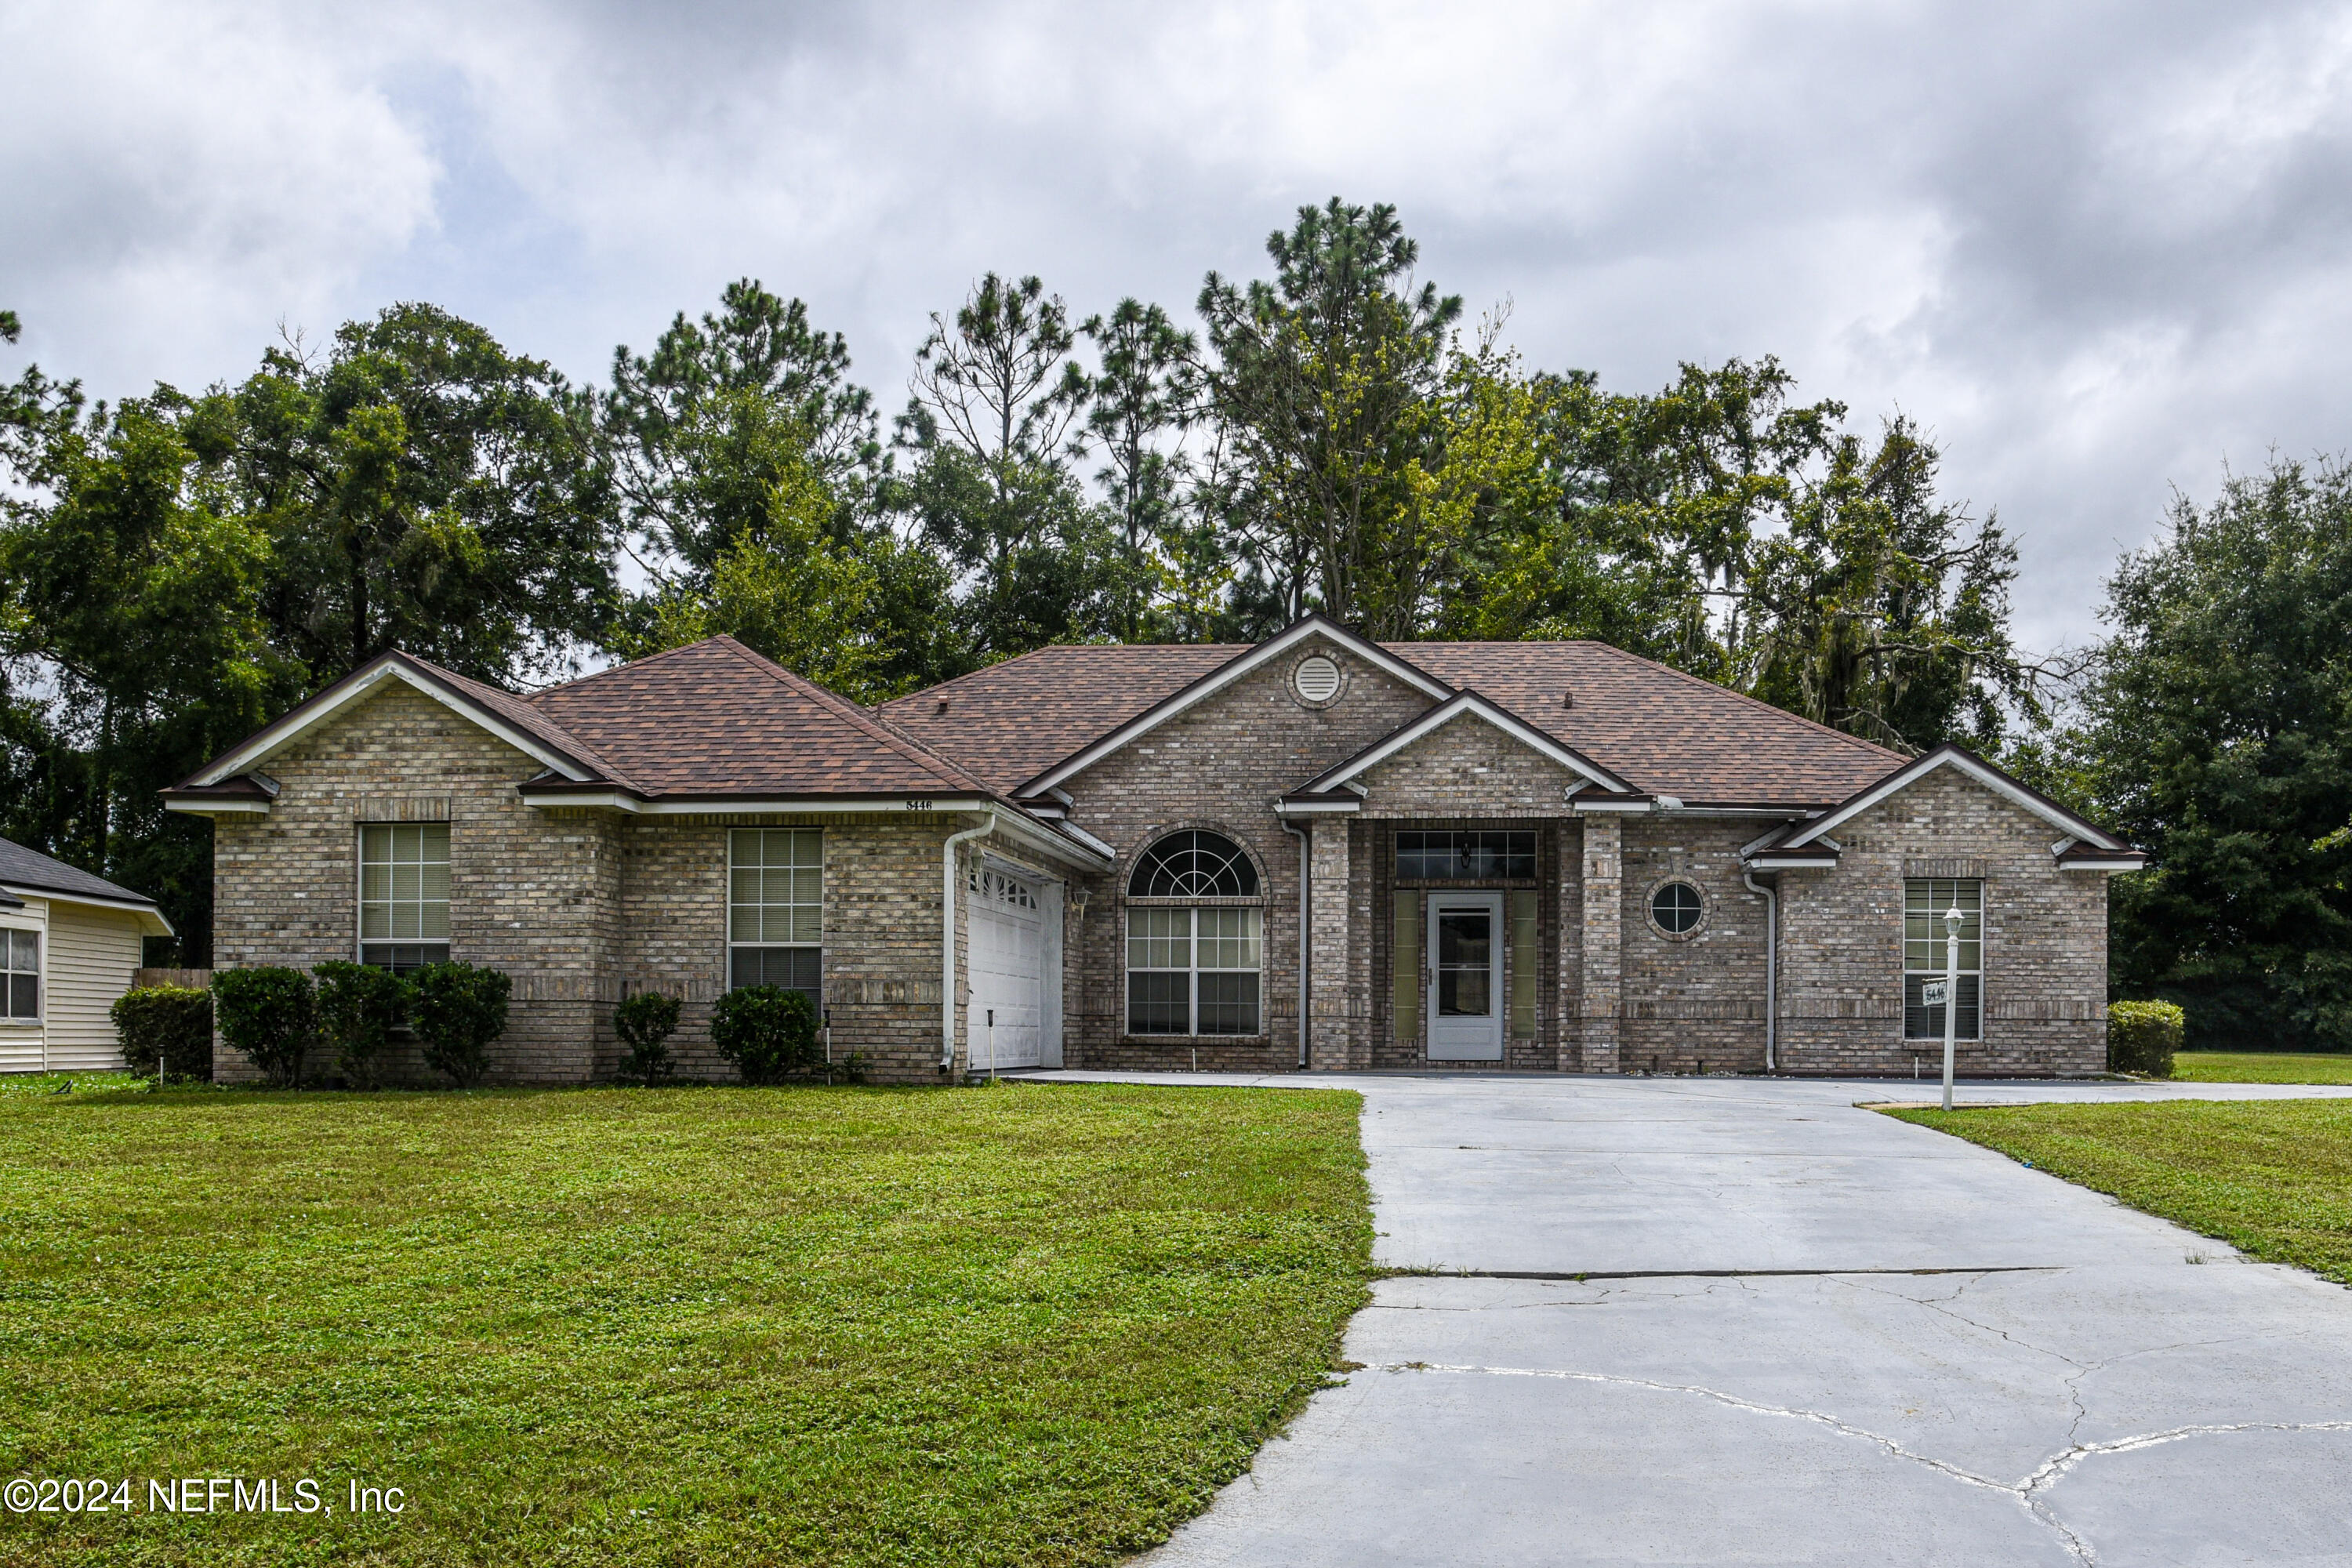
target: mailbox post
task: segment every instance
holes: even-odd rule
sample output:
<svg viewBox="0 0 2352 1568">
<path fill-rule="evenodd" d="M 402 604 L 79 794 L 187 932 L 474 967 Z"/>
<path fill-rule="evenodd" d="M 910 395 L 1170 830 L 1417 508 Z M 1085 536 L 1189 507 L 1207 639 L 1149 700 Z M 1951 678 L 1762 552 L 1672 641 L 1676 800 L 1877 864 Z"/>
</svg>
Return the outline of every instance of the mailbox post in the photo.
<svg viewBox="0 0 2352 1568">
<path fill-rule="evenodd" d="M 1944 916 L 1948 930 L 1947 973 L 1938 988 L 1937 982 L 1928 985 L 1943 992 L 1944 1030 L 1942 1109 L 1947 1111 L 1953 1110 L 1958 988 L 1961 932 L 1967 917 L 1956 901 Z"/>
</svg>

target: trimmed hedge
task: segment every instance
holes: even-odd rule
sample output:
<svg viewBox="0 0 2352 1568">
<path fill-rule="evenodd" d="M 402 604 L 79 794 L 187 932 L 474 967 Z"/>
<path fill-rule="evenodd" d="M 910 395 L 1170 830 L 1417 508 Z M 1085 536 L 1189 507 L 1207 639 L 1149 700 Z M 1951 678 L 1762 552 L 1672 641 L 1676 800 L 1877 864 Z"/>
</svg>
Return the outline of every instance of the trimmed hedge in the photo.
<svg viewBox="0 0 2352 1568">
<path fill-rule="evenodd" d="M 293 1087 L 299 1079 L 304 1052 L 310 1041 L 315 1016 L 315 994 L 309 974 L 282 965 L 218 970 L 212 979 L 215 1015 L 222 1041 L 245 1055 L 275 1087 Z"/>
<path fill-rule="evenodd" d="M 2109 1069 L 2168 1079 L 2173 1073 L 2175 1054 L 2180 1047 L 2186 1022 L 2184 1011 L 2175 1004 L 2161 1001 L 2116 1002 L 2109 1005 L 2108 1061 Z"/>
<path fill-rule="evenodd" d="M 478 1084 L 487 1069 L 487 1047 L 504 1032 L 508 1020 L 510 978 L 504 973 L 458 961 L 422 966 L 408 977 L 410 1018 L 427 1065 L 449 1077 L 462 1089 Z"/>
<path fill-rule="evenodd" d="M 213 1077 L 213 998 L 207 990 L 174 985 L 131 988 L 115 1000 L 110 1010 L 126 1062 L 133 1072 L 146 1076 L 156 1074 L 160 1058 L 163 1078 L 209 1081 Z"/>
<path fill-rule="evenodd" d="M 795 1073 L 821 1071 L 824 1065 L 819 1042 L 817 1012 L 804 992 L 763 984 L 729 991 L 715 1005 L 709 1034 L 717 1052 L 738 1068 L 745 1083 L 774 1084 Z"/>
<path fill-rule="evenodd" d="M 344 962 L 326 962 L 315 965 L 319 1028 L 325 1041 L 336 1048 L 344 1080 L 350 1087 L 373 1088 L 378 1063 L 385 1052 L 392 1029 L 398 1024 L 406 1000 L 406 987 L 399 977 L 383 967 Z"/>
<path fill-rule="evenodd" d="M 618 1071 L 621 1078 L 651 1086 L 667 1078 L 674 1067 L 667 1041 L 679 1025 L 680 998 L 662 992 L 646 990 L 629 995 L 617 1005 L 614 1019 L 616 1035 L 630 1048 Z"/>
</svg>

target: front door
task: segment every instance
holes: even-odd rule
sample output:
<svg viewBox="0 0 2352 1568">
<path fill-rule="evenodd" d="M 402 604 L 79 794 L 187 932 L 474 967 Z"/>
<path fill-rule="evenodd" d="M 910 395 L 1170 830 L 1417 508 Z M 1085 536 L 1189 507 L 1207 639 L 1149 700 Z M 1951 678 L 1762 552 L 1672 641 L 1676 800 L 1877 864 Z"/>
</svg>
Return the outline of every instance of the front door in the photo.
<svg viewBox="0 0 2352 1568">
<path fill-rule="evenodd" d="M 1427 1033 L 1430 1059 L 1497 1061 L 1503 1058 L 1502 893 L 1438 893 L 1428 897 L 1428 953 Z"/>
</svg>

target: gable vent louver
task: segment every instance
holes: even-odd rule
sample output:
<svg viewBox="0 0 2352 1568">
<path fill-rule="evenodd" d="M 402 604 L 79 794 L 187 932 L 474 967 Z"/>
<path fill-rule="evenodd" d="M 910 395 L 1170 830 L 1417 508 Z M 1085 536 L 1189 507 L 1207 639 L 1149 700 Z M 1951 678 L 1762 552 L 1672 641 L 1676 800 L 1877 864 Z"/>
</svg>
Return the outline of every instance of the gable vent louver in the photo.
<svg viewBox="0 0 2352 1568">
<path fill-rule="evenodd" d="M 1302 660 L 1294 671 L 1294 686 L 1300 699 L 1311 703 L 1326 702 L 1336 695 L 1340 687 L 1340 672 L 1332 659 L 1318 654 Z"/>
</svg>

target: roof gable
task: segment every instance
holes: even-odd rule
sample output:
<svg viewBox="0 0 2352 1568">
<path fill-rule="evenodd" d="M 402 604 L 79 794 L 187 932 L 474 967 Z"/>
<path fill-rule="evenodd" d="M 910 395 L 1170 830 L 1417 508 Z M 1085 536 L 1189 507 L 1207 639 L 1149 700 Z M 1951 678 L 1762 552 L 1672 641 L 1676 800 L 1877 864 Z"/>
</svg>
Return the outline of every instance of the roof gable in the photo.
<svg viewBox="0 0 2352 1568">
<path fill-rule="evenodd" d="M 1460 721 L 1483 723 L 1578 775 L 1586 784 L 1612 794 L 1638 795 L 1622 778 L 1475 691 L 1463 691 L 1396 730 L 1352 757 L 1326 771 L 1287 798 L 1309 797 L 1342 789 L 1375 767 L 1448 725 Z"/>
<path fill-rule="evenodd" d="M 1276 636 L 1229 659 L 1026 781 L 1014 791 L 1016 798 L 1040 795 L 1176 718 L 1244 678 L 1315 638 L 1324 639 L 1430 698 L 1441 701 L 1454 695 L 1453 689 L 1389 649 L 1363 638 L 1319 615 L 1308 615 Z"/>
<path fill-rule="evenodd" d="M 2128 857 L 2137 853 L 2128 844 L 1966 749 L 1948 742 L 1901 766 L 1826 812 L 1767 837 L 1760 848 L 1771 853 L 1801 850 L 1816 844 L 1840 826 L 1903 790 L 1945 769 L 1955 770 L 2066 835 L 2066 842 L 2053 847 L 2053 855 L 2063 854 L 2078 841 L 2097 850 Z"/>
</svg>

